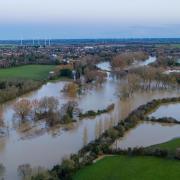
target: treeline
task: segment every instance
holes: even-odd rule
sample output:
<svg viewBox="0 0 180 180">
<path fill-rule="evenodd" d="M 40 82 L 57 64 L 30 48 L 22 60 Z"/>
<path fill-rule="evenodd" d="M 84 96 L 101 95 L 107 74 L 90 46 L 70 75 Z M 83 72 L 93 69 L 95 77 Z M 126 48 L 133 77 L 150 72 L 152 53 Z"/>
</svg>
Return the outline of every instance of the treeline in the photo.
<svg viewBox="0 0 180 180">
<path fill-rule="evenodd" d="M 113 110 L 115 105 L 113 104 L 110 105 L 106 108 L 101 110 L 97 110 L 97 111 L 90 110 L 84 113 L 80 113 L 79 116 L 81 118 L 89 117 L 93 117 L 97 115 L 104 114 L 102 113 L 107 113 Z"/>
<path fill-rule="evenodd" d="M 44 83 L 41 81 L 25 80 L 20 80 L 16 79 L 18 80 L 0 80 L 0 103 L 3 103 L 7 101 L 17 97 L 21 95 L 36 89 L 42 85 Z"/>
<path fill-rule="evenodd" d="M 161 66 L 162 67 L 166 67 L 164 68 L 168 67 L 171 67 L 180 66 L 180 65 L 177 60 L 178 60 L 178 58 L 167 56 L 161 56 L 163 55 L 159 56 L 158 55 L 157 59 L 153 64 L 153 66 L 157 67 Z"/>
<path fill-rule="evenodd" d="M 60 108 L 59 107 L 59 100 L 54 97 L 44 97 L 39 100 L 35 99 L 31 101 L 31 100 L 26 99 L 22 99 L 18 101 L 14 104 L 14 108 L 15 114 L 19 122 L 20 121 L 22 123 L 27 121 L 31 122 L 35 122 L 40 120 L 44 120 L 46 123 L 47 127 L 51 127 L 58 124 L 66 124 L 74 121 L 73 117 L 73 113 L 76 107 L 77 110 L 77 103 L 73 101 L 70 101 L 66 103 Z"/>
<path fill-rule="evenodd" d="M 49 55 L 41 53 L 38 53 L 33 52 L 26 54 L 27 53 L 22 53 L 22 54 L 17 56 L 13 55 L 9 56 L 4 59 L 0 60 L 0 68 L 6 68 L 18 66 L 30 64 L 44 64 L 48 65 L 55 64 L 59 64 L 59 62 L 54 58 Z"/>
<path fill-rule="evenodd" d="M 163 123 L 161 122 L 166 123 L 180 124 L 180 120 L 174 119 L 176 118 L 168 117 L 157 118 L 153 117 L 147 117 L 146 119 L 147 121 L 158 122 Z"/>
<path fill-rule="evenodd" d="M 132 111 L 128 116 L 128 117 L 123 120 L 120 121 L 117 126 L 115 126 L 107 130 L 97 139 L 91 142 L 83 148 L 76 154 L 70 155 L 72 156 L 68 159 L 64 159 L 61 164 L 62 165 L 57 165 L 55 166 L 50 170 L 45 173 L 43 173 L 39 172 L 36 176 L 32 176 L 32 180 L 36 180 L 45 179 L 43 180 L 60 179 L 67 180 L 72 179 L 73 174 L 78 170 L 88 165 L 92 164 L 95 159 L 100 155 L 104 154 L 108 154 L 117 151 L 111 149 L 110 146 L 117 138 L 121 137 L 130 129 L 136 126 L 140 121 L 145 119 L 146 115 L 153 110 L 158 106 L 165 103 L 178 102 L 180 102 L 180 97 L 176 97 L 174 98 L 170 98 L 155 100 L 153 100 L 144 105 L 139 106 L 136 110 Z M 160 151 L 156 151 L 152 153 L 157 155 L 158 156 L 165 156 L 167 152 Z M 131 151 L 130 150 L 131 154 L 136 152 L 136 154 L 140 151 L 141 153 L 141 150 L 133 150 L 135 151 Z M 178 152 L 177 151 L 178 155 L 180 154 L 179 150 Z"/>
<path fill-rule="evenodd" d="M 61 108 L 59 106 L 59 100 L 53 97 L 44 97 L 39 100 L 35 99 L 34 100 L 22 99 L 16 102 L 13 107 L 15 114 L 16 119 L 22 123 L 19 124 L 26 122 L 26 121 L 31 122 L 36 122 L 40 120 L 44 120 L 46 123 L 47 127 L 52 127 L 58 124 L 66 124 L 74 122 L 78 121 L 77 120 L 77 118 L 84 119 L 82 118 L 89 117 L 99 115 L 103 113 L 107 113 L 113 110 L 114 108 L 114 104 L 109 105 L 106 109 L 95 111 L 90 110 L 85 113 L 81 113 L 76 102 L 74 101 L 70 101 L 64 104 L 63 104 Z"/>
<path fill-rule="evenodd" d="M 116 55 L 112 58 L 111 63 L 112 67 L 116 70 L 120 69 L 121 70 L 126 67 L 130 65 L 135 61 L 143 61 L 147 59 L 148 59 L 148 54 L 144 53 L 146 52 L 140 51 L 138 52 L 127 52 Z"/>
<path fill-rule="evenodd" d="M 99 70 L 98 69 L 96 66 L 97 63 L 101 62 L 101 57 L 96 55 L 88 55 L 83 57 L 78 61 L 74 64 L 74 67 L 78 75 L 78 78 L 82 77 L 84 78 L 84 82 L 87 83 L 96 82 L 101 84 L 102 83 L 103 83 L 107 75 L 106 74 L 106 73 Z"/>
<path fill-rule="evenodd" d="M 148 148 L 140 147 L 137 147 L 133 148 L 129 148 L 125 150 L 119 148 L 117 149 L 111 149 L 109 150 L 109 154 L 116 155 L 120 155 L 137 156 L 152 156 L 164 158 L 171 158 L 175 159 L 180 160 L 180 149 L 178 148 L 173 152 L 170 150 L 161 148 L 147 147 Z"/>
<path fill-rule="evenodd" d="M 179 85 L 180 80 L 179 79 L 179 75 L 173 74 L 164 74 L 161 68 L 147 67 L 141 67 L 143 68 L 138 68 L 130 70 L 129 73 L 122 77 L 125 79 L 123 83 L 120 88 L 121 97 L 129 97 L 133 95 L 134 93 L 135 92 L 139 90 L 156 90 L 173 88 L 177 88 Z"/>
<path fill-rule="evenodd" d="M 104 82 L 107 75 L 106 73 L 99 70 L 96 66 L 97 63 L 101 61 L 101 58 L 98 56 L 94 55 L 86 55 L 88 56 L 84 56 L 73 62 L 67 63 L 69 64 L 62 64 L 55 68 L 55 74 L 49 79 L 54 79 L 58 77 L 65 77 L 73 79 L 76 79 L 76 81 L 78 84 L 85 83 L 90 83 L 94 82 L 100 84 L 101 84 Z"/>
</svg>

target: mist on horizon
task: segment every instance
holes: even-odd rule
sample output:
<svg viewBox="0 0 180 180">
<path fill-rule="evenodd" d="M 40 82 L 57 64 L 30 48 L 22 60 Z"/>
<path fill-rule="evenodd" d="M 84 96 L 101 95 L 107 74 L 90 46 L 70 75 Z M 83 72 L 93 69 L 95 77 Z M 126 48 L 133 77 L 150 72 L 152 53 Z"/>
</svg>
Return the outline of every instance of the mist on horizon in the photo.
<svg viewBox="0 0 180 180">
<path fill-rule="evenodd" d="M 178 29 L 180 28 L 180 13 L 179 9 L 180 5 L 180 1 L 176 0 L 145 0 L 125 0 L 90 0 L 85 1 L 81 0 L 57 0 L 5 0 L 7 1 L 0 0 L 0 39 L 19 39 L 23 37 L 25 39 L 50 37 L 55 39 L 58 38 L 63 39 L 80 38 L 133 38 L 156 37 L 154 38 L 163 37 L 180 37 L 180 33 Z"/>
</svg>

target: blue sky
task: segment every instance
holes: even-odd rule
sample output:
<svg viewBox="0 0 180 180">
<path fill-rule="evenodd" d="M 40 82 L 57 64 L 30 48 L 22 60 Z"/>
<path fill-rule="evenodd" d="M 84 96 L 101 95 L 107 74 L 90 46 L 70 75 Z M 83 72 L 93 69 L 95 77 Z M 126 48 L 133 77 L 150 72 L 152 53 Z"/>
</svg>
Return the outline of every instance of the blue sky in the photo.
<svg viewBox="0 0 180 180">
<path fill-rule="evenodd" d="M 0 0 L 0 39 L 17 39 L 24 38 L 22 39 L 37 38 L 67 38 L 65 39 L 74 38 L 125 38 L 148 37 L 180 37 L 180 0 Z"/>
</svg>

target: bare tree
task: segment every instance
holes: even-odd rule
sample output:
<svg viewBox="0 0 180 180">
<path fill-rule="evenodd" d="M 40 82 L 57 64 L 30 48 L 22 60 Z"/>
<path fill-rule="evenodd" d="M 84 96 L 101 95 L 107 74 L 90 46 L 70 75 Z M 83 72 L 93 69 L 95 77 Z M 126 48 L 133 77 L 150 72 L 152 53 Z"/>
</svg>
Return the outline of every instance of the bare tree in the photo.
<svg viewBox="0 0 180 180">
<path fill-rule="evenodd" d="M 78 85 L 75 83 L 69 83 L 65 85 L 63 89 L 63 93 L 64 92 L 69 96 L 71 97 L 75 97 L 77 94 L 78 89 Z"/>
<path fill-rule="evenodd" d="M 46 113 L 51 113 L 57 111 L 59 103 L 59 101 L 54 97 L 46 97 L 42 98 L 39 102 L 39 107 L 41 111 L 41 112 Z"/>
<path fill-rule="evenodd" d="M 29 179 L 30 180 L 31 178 L 32 173 L 32 169 L 30 165 L 28 164 L 22 164 L 24 165 L 20 165 L 18 168 L 18 173 L 21 179 L 24 180 L 28 180 Z"/>
<path fill-rule="evenodd" d="M 84 146 L 87 145 L 88 141 L 88 132 L 87 127 L 84 128 L 83 137 L 83 144 Z"/>
<path fill-rule="evenodd" d="M 25 120 L 25 119 L 30 113 L 32 109 L 32 106 L 30 100 L 26 99 L 21 99 L 21 100 L 16 102 L 14 105 L 14 110 L 17 115 L 21 120 Z"/>
</svg>

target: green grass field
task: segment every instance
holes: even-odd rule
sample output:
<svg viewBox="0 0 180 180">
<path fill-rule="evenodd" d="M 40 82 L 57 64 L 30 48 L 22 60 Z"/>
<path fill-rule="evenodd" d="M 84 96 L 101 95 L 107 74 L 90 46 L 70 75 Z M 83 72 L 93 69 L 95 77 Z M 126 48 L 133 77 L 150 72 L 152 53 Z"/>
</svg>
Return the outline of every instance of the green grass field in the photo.
<svg viewBox="0 0 180 180">
<path fill-rule="evenodd" d="M 52 65 L 26 65 L 22 66 L 16 67 L 5 69 L 0 69 L 0 79 L 23 79 L 40 80 L 47 79 L 49 71 L 50 71 L 56 66 Z"/>
<path fill-rule="evenodd" d="M 154 157 L 146 157 L 142 156 L 137 157 L 119 156 L 114 156 L 110 157 L 106 157 L 93 165 L 85 167 L 85 168 L 77 172 L 73 178 L 75 180 L 129 180 L 179 180 L 180 178 L 180 170 L 179 172 L 180 165 L 180 161 L 167 159 L 163 159 Z"/>
<path fill-rule="evenodd" d="M 180 138 L 176 138 L 174 139 L 173 139 L 167 142 L 155 145 L 148 147 L 149 148 L 155 148 L 166 149 L 170 151 L 171 153 L 175 153 L 176 149 L 179 148 L 180 148 Z"/>
</svg>

